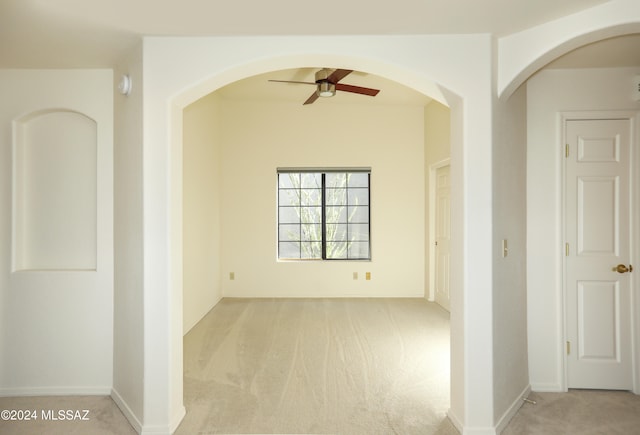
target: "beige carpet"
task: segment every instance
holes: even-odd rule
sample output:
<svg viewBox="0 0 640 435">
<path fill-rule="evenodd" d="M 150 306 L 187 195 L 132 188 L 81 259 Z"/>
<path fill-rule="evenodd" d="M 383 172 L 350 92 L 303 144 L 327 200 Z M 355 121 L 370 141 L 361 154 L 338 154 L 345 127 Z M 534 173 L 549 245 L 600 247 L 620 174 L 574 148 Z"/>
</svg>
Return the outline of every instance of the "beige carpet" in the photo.
<svg viewBox="0 0 640 435">
<path fill-rule="evenodd" d="M 106 396 L 57 396 L 55 397 L 0 397 L 0 410 L 35 411 L 37 419 L 18 421 L 0 419 L 0 434 L 5 435 L 88 435 L 136 435 L 135 431 L 110 397 Z M 58 411 L 63 411 L 64 420 L 59 418 Z M 72 411 L 71 415 L 66 413 Z"/>
<path fill-rule="evenodd" d="M 177 434 L 218 433 L 413 434 L 456 433 L 444 415 L 449 405 L 449 346 L 448 313 L 436 305 L 420 299 L 223 299 L 185 338 L 185 404 L 187 414 Z"/>
<path fill-rule="evenodd" d="M 535 405 L 527 403 L 523 405 L 502 434 L 503 435 L 640 435 L 640 397 L 629 392 L 621 391 L 586 390 L 571 390 L 566 393 L 532 393 L 528 398 L 536 401 Z"/>
<path fill-rule="evenodd" d="M 243 300 L 225 299 L 185 337 L 185 405 L 188 413 L 176 433 L 183 435 L 230 433 L 298 433 L 458 435 L 444 414 L 448 406 L 448 315 L 437 306 L 421 300 L 390 299 Z M 573 390 L 567 393 L 531 393 L 536 405 L 524 404 L 503 433 L 507 435 L 640 435 L 640 397 L 627 392 Z M 0 421 L 0 434 L 117 434 L 126 435 L 135 433 L 111 398 L 95 396 L 0 398 L 0 409 L 43 410 L 88 410 L 89 421 Z"/>
</svg>

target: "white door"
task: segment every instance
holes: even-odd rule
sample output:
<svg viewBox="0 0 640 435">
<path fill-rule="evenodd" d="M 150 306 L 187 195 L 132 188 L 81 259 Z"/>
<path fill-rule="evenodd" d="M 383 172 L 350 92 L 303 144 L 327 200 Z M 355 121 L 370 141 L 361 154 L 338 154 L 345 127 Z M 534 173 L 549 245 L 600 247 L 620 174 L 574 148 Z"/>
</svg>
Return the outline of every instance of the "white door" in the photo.
<svg viewBox="0 0 640 435">
<path fill-rule="evenodd" d="M 450 166 L 445 166 L 438 169 L 436 173 L 436 208 L 435 267 L 435 301 L 448 311 L 450 310 L 450 201 Z"/>
<path fill-rule="evenodd" d="M 630 275 L 628 271 L 631 251 L 630 240 L 630 165 L 631 121 L 627 119 L 599 119 L 595 120 L 567 120 L 565 126 L 567 149 L 565 194 L 566 282 L 567 382 L 569 388 L 615 389 L 632 390 Z"/>
</svg>

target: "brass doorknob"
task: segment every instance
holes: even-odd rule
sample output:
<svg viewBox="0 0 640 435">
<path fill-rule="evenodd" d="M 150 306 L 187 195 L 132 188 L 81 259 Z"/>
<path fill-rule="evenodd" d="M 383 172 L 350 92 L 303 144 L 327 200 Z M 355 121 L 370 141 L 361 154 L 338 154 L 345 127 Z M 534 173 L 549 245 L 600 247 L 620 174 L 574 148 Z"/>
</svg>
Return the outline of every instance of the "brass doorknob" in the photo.
<svg viewBox="0 0 640 435">
<path fill-rule="evenodd" d="M 615 271 L 622 274 L 622 273 L 631 272 L 633 271 L 633 268 L 630 264 L 628 267 L 622 264 L 620 264 L 613 268 L 613 271 Z"/>
</svg>

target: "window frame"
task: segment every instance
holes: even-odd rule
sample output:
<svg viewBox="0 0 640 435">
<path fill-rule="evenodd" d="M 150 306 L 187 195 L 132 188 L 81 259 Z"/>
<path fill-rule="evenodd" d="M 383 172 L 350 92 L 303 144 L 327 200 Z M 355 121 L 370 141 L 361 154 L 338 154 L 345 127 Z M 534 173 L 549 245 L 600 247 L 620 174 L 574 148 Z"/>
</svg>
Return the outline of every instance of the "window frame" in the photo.
<svg viewBox="0 0 640 435">
<path fill-rule="evenodd" d="M 277 261 L 285 262 L 310 261 L 350 261 L 363 262 L 371 261 L 372 257 L 371 226 L 371 167 L 315 167 L 311 168 L 287 167 L 285 168 L 277 168 L 276 173 L 276 255 Z M 326 217 L 327 209 L 334 204 L 327 204 L 326 191 L 327 193 L 326 176 L 333 173 L 352 173 L 367 174 L 367 182 L 366 187 L 354 187 L 350 189 L 366 189 L 367 209 L 366 222 L 358 223 L 352 223 L 347 220 L 345 229 L 347 236 L 350 225 L 367 224 L 366 240 L 359 240 L 355 242 L 367 244 L 367 257 L 348 257 L 349 247 L 345 257 L 327 257 L 327 245 L 333 241 L 327 239 L 327 226 Z M 308 258 L 302 256 L 303 247 L 300 247 L 300 255 L 296 257 L 281 257 L 281 243 L 289 242 L 289 240 L 281 239 L 281 226 L 289 224 L 286 222 L 281 224 L 281 209 L 287 207 L 281 204 L 281 192 L 291 188 L 282 188 L 280 184 L 280 174 L 306 174 L 313 173 L 321 175 L 320 196 L 320 213 L 321 241 L 310 241 L 298 240 L 291 243 L 321 243 L 320 256 Z M 349 186 L 345 185 L 345 195 L 348 199 L 344 207 L 349 207 L 348 197 L 349 193 Z M 300 221 L 297 225 L 315 225 L 311 223 L 304 224 Z"/>
</svg>

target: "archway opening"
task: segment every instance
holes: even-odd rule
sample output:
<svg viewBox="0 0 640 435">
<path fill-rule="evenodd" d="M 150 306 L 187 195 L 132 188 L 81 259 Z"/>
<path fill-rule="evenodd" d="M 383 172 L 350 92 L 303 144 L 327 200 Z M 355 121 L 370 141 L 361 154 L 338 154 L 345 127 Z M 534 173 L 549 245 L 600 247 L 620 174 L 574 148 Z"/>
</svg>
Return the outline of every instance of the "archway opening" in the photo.
<svg viewBox="0 0 640 435">
<path fill-rule="evenodd" d="M 442 141 L 450 137 L 451 115 L 448 107 L 396 82 L 377 77 L 385 85 L 403 89 L 405 101 L 395 100 L 384 103 L 384 107 L 355 102 L 339 105 L 317 104 L 312 108 L 303 107 L 296 90 L 296 101 L 268 101 L 255 93 L 253 78 L 243 78 L 244 87 L 237 84 L 191 94 L 173 111 L 179 121 L 183 204 L 182 248 L 184 323 L 185 332 L 223 297 L 381 297 L 429 297 L 430 226 L 428 207 L 429 182 L 428 167 L 450 157 L 449 144 Z M 266 253 L 275 248 L 274 186 L 269 183 L 278 166 L 371 166 L 381 177 L 376 184 L 382 189 L 373 196 L 381 210 L 392 213 L 389 200 L 419 196 L 419 200 L 403 207 L 407 220 L 422 236 L 418 243 L 414 240 L 405 246 L 409 252 L 404 261 L 392 264 L 393 256 L 383 252 L 369 264 L 332 264 L 333 275 L 341 275 L 335 280 L 322 279 L 322 270 L 327 264 L 284 265 L 276 261 L 274 252 Z M 286 282 L 301 280 L 314 273 L 320 284 L 304 291 L 294 284 L 296 294 L 284 289 Z M 380 250 L 385 245 L 395 246 L 393 239 L 399 235 L 390 228 L 372 237 Z M 268 213 L 258 213 L 264 222 L 246 223 L 255 207 Z M 393 187 L 398 178 L 410 178 L 411 189 Z M 393 219 L 381 213 L 373 217 L 379 228 Z M 266 193 L 250 181 L 253 177 L 266 180 Z M 331 130 L 324 136 L 318 134 L 317 125 L 331 125 Z M 392 290 L 389 279 L 404 283 L 406 288 Z M 393 128 L 371 131 L 371 125 L 394 124 Z M 397 143 L 384 148 L 379 143 L 394 137 Z M 385 276 L 384 270 L 396 270 L 396 276 Z M 265 289 L 257 283 L 266 281 L 274 284 Z M 452 302 L 451 309 L 454 313 L 460 309 L 458 303 Z M 248 233 L 254 234 L 252 241 L 241 236 Z M 213 191 L 196 187 L 206 185 L 213 186 Z M 368 131 L 368 135 L 357 134 L 358 128 Z M 445 357 L 439 359 L 449 362 L 449 346 Z M 435 97 L 442 100 L 442 92 L 438 90 Z M 374 278 L 367 283 L 366 271 Z M 260 82 L 267 86 L 265 77 L 260 76 Z M 428 83 L 423 88 L 439 89 Z M 202 166 L 208 158 L 212 166 Z M 196 286 L 202 290 L 191 294 Z M 231 97 L 229 87 L 235 87 Z M 271 264 L 265 267 L 265 257 Z"/>
<path fill-rule="evenodd" d="M 530 382 L 534 391 L 568 391 L 572 376 L 569 361 L 573 354 L 564 352 L 560 345 L 576 341 L 564 326 L 569 321 L 574 305 L 569 303 L 570 293 L 574 287 L 565 281 L 570 274 L 565 270 L 566 265 L 576 254 L 575 248 L 566 256 L 548 248 L 553 245 L 572 247 L 569 228 L 574 223 L 565 209 L 568 196 L 564 189 L 566 172 L 565 168 L 573 154 L 564 130 L 567 120 L 575 118 L 594 119 L 623 118 L 637 112 L 638 104 L 634 97 L 633 81 L 640 71 L 640 58 L 637 53 L 638 33 L 635 25 L 636 33 L 627 33 L 633 26 L 605 28 L 595 33 L 588 33 L 557 45 L 561 55 L 549 55 L 543 65 L 537 65 L 535 74 L 526 75 L 528 110 L 528 159 L 527 176 L 530 184 L 536 186 L 535 192 L 530 192 L 527 199 L 529 244 L 528 249 L 529 260 L 527 275 Z M 638 305 L 627 304 L 622 310 L 629 309 L 634 326 L 619 324 L 617 333 L 630 333 L 638 337 Z M 636 361 L 640 347 L 637 342 L 620 339 L 618 343 L 621 353 L 634 355 Z M 640 168 L 636 154 L 633 160 L 621 159 L 621 165 L 629 162 L 631 172 Z M 638 199 L 634 196 L 635 205 L 628 210 L 631 216 L 639 215 Z M 637 236 L 624 238 L 633 244 L 638 244 L 636 218 L 633 231 Z M 638 379 L 640 368 L 636 363 L 628 374 Z M 554 195 L 559 201 L 550 208 L 548 200 Z M 552 174 L 544 169 L 556 165 L 558 171 Z M 555 326 L 546 330 L 539 328 L 542 323 Z M 637 393 L 640 389 L 636 380 L 631 389 Z M 566 147 L 562 155 L 556 152 L 561 144 Z M 633 295 L 639 294 L 637 285 L 630 288 Z M 547 216 L 531 216 L 544 209 Z M 623 296 L 630 291 L 623 285 L 621 292 Z M 639 257 L 635 254 L 630 261 L 637 262 Z M 625 260 L 629 255 L 620 254 Z M 585 318 L 584 325 L 591 320 Z M 567 47 L 575 48 L 568 52 Z M 595 378 L 605 379 L 603 375 Z"/>
</svg>

